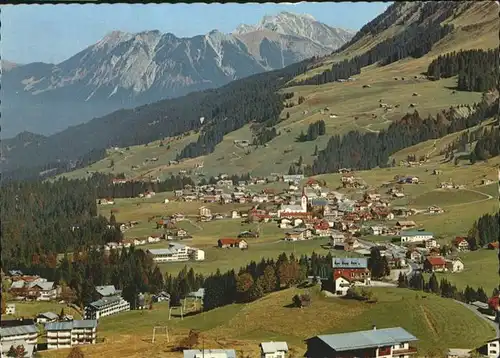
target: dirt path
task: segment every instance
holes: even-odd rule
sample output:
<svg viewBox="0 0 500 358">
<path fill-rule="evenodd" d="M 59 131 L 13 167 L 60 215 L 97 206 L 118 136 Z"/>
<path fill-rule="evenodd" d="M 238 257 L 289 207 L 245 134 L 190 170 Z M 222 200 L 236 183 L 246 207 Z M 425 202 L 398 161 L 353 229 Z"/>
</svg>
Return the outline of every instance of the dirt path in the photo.
<svg viewBox="0 0 500 358">
<path fill-rule="evenodd" d="M 437 145 L 438 139 L 436 139 L 431 146 L 432 147 L 431 151 L 426 154 L 427 157 L 431 157 L 429 156 L 436 151 L 437 147 Z"/>
<path fill-rule="evenodd" d="M 466 205 L 475 204 L 487 201 L 493 199 L 493 196 L 490 195 L 476 190 L 470 189 L 461 189 L 463 190 L 475 193 L 480 194 L 486 197 L 485 199 L 482 199 L 464 203 L 454 204 L 446 206 L 445 205 L 446 208 L 455 207 Z"/>
<path fill-rule="evenodd" d="M 429 328 L 435 336 L 438 336 L 438 333 L 434 323 L 430 314 L 427 309 L 423 306 L 420 306 L 421 310 L 422 310 L 424 319 Z"/>
</svg>

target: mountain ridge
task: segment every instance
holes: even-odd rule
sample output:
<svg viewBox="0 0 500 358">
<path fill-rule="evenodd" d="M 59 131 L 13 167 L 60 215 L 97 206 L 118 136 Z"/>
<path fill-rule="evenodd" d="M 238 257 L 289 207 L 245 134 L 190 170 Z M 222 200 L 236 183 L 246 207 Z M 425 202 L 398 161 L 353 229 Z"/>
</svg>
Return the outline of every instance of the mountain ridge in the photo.
<svg viewBox="0 0 500 358">
<path fill-rule="evenodd" d="M 129 33 L 121 31 L 113 31 L 107 34 L 99 41 L 58 64 L 32 63 L 12 68 L 4 73 L 3 81 L 6 99 L 10 104 L 4 111 L 3 137 L 14 135 L 22 130 L 26 130 L 46 135 L 106 114 L 121 108 L 131 108 L 164 99 L 178 97 L 194 91 L 216 88 L 235 80 L 257 73 L 278 69 L 313 56 L 323 56 L 342 44 L 350 35 L 337 36 L 337 43 L 324 46 L 317 41 L 295 34 L 303 31 L 297 25 L 295 29 L 288 28 L 288 34 L 261 30 L 256 36 L 226 34 L 216 30 L 189 38 L 180 38 L 171 33 L 163 34 L 157 30 Z M 310 26 L 312 30 L 330 34 L 336 34 L 334 28 L 318 23 L 308 25 L 301 19 L 301 26 Z"/>
</svg>

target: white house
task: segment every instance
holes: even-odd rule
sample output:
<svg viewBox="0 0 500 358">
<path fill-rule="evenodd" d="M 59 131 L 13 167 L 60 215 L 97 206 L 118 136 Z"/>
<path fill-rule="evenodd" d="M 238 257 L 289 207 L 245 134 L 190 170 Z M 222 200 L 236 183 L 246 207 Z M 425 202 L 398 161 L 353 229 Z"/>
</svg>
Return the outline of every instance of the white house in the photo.
<svg viewBox="0 0 500 358">
<path fill-rule="evenodd" d="M 14 304 L 11 303 L 6 305 L 6 310 L 5 314 L 8 315 L 14 315 L 16 310 L 15 309 L 15 304 Z"/>
<path fill-rule="evenodd" d="M 47 337 L 48 349 L 52 349 L 69 348 L 75 345 L 92 344 L 96 344 L 97 328 L 97 320 L 75 320 L 68 322 L 59 322 L 49 323 L 45 325 L 45 330 L 47 333 Z"/>
<path fill-rule="evenodd" d="M 286 355 L 288 351 L 288 346 L 286 342 L 263 342 L 260 344 L 261 354 L 261 358 L 285 358 Z"/>
<path fill-rule="evenodd" d="M 187 247 L 188 252 L 189 256 L 190 257 L 196 261 L 201 261 L 205 260 L 205 251 L 197 248 Z"/>
<path fill-rule="evenodd" d="M 31 358 L 34 356 L 34 352 L 35 344 L 27 343 L 26 341 L 22 340 L 15 340 L 17 341 L 12 341 L 0 342 L 0 357 L 7 357 L 7 354 L 12 346 L 13 347 L 15 348 L 19 346 L 23 346 L 24 350 L 24 353 L 23 358 Z"/>
<path fill-rule="evenodd" d="M 236 358 L 236 351 L 233 349 L 206 349 L 202 350 L 194 349 L 189 350 L 183 350 L 183 358 Z"/>
<path fill-rule="evenodd" d="M 478 349 L 479 353 L 489 358 L 498 358 L 500 351 L 500 340 L 499 338 L 495 338 L 486 342 L 483 346 Z"/>
<path fill-rule="evenodd" d="M 57 298 L 57 290 L 54 282 L 33 282 L 28 285 L 29 296 L 34 297 L 36 296 L 36 301 L 49 301 Z"/>
<path fill-rule="evenodd" d="M 428 232 L 424 231 L 408 230 L 410 231 L 401 231 L 400 234 L 401 244 L 408 243 L 424 242 L 433 238 L 433 233 Z"/>
<path fill-rule="evenodd" d="M 39 323 L 43 323 L 54 322 L 58 320 L 59 316 L 56 314 L 52 312 L 44 312 L 46 313 L 41 313 L 36 316 L 36 322 Z"/>
<path fill-rule="evenodd" d="M 126 301 L 120 296 L 107 296 L 109 297 L 104 297 L 96 301 L 92 302 L 87 306 L 85 308 L 85 312 L 84 314 L 86 319 L 98 320 L 101 317 L 112 315 L 124 311 L 130 311 L 130 303 Z"/>
<path fill-rule="evenodd" d="M 456 258 L 458 259 L 446 260 L 446 268 L 451 272 L 459 272 L 463 271 L 464 267 L 464 266 L 463 262 L 460 259 Z"/>
<path fill-rule="evenodd" d="M 425 246 L 428 250 L 429 249 L 435 248 L 439 246 L 437 242 L 433 237 L 432 239 L 425 240 Z"/>
<path fill-rule="evenodd" d="M 351 286 L 351 282 L 346 278 L 342 276 L 339 276 L 335 281 L 335 294 L 339 296 L 344 296 L 348 293 L 347 292 Z"/>
<path fill-rule="evenodd" d="M 371 226 L 369 230 L 371 235 L 377 236 L 382 235 L 385 229 L 383 226 Z"/>
</svg>

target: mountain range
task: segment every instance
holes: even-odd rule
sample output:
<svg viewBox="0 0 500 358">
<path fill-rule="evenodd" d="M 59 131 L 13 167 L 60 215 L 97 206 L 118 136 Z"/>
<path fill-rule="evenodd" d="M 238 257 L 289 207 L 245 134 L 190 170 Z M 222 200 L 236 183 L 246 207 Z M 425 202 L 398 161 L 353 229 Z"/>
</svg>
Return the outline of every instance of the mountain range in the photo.
<svg viewBox="0 0 500 358">
<path fill-rule="evenodd" d="M 131 108 L 164 99 L 182 96 L 190 92 L 220 87 L 232 81 L 262 72 L 282 68 L 310 57 L 327 55 L 353 37 L 354 32 L 329 26 L 315 20 L 312 16 L 283 12 L 273 16 L 266 16 L 256 25 L 240 25 L 233 33 L 227 34 L 214 30 L 206 34 L 188 38 L 180 38 L 170 33 L 163 34 L 158 30 L 135 33 L 113 31 L 98 42 L 58 64 L 34 63 L 19 65 L 2 60 L 4 99 L 2 137 L 6 138 L 26 131 L 49 135 L 71 126 L 79 124 L 122 108 Z"/>
</svg>

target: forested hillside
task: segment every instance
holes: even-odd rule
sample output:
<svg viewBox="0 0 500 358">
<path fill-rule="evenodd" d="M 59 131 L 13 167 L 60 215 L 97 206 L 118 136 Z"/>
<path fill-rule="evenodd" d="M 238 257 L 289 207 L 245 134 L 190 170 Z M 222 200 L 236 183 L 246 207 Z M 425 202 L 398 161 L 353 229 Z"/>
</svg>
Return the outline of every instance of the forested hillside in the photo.
<svg viewBox="0 0 500 358">
<path fill-rule="evenodd" d="M 500 75 L 499 68 L 499 59 L 500 53 L 498 48 L 486 51 L 482 50 L 473 50 L 454 52 L 439 56 L 429 64 L 427 75 L 436 80 L 452 77 L 458 75 L 457 86 L 457 90 L 468 91 L 483 92 L 495 87 Z"/>
<path fill-rule="evenodd" d="M 347 79 L 354 75 L 360 74 L 362 68 L 376 63 L 382 65 L 386 65 L 409 57 L 416 58 L 422 57 L 430 51 L 433 45 L 442 39 L 453 30 L 453 25 L 448 24 L 442 25 L 443 21 L 453 15 L 456 5 L 455 3 L 442 4 L 438 5 L 432 2 L 427 2 L 422 6 L 419 19 L 406 27 L 404 31 L 397 35 L 379 43 L 374 47 L 361 55 L 332 65 L 331 69 L 299 82 L 294 82 L 289 85 L 319 85 L 336 81 L 340 79 Z M 379 29 L 376 22 L 365 29 L 360 30 L 364 33 L 372 31 L 380 31 L 391 25 L 394 19 L 388 19 Z M 437 17 L 431 19 L 431 16 L 438 7 L 441 11 Z M 413 15 L 412 12 L 407 15 Z M 359 36 L 357 34 L 353 39 Z M 390 8 L 385 12 L 389 12 Z"/>
<path fill-rule="evenodd" d="M 337 136 L 331 137 L 325 149 L 320 151 L 313 165 L 305 168 L 305 173 L 311 175 L 335 172 L 342 168 L 351 168 L 359 170 L 367 170 L 378 166 L 383 167 L 389 165 L 388 161 L 390 156 L 400 150 L 430 139 L 440 138 L 448 134 L 456 132 L 472 127 L 497 114 L 498 108 L 498 97 L 495 102 L 491 104 L 483 101 L 476 105 L 474 111 L 468 116 L 464 118 L 452 118 L 453 111 L 438 114 L 435 118 L 422 119 L 417 111 L 404 117 L 400 120 L 392 123 L 389 128 L 378 133 L 367 133 L 363 134 L 357 131 L 352 131 L 343 137 Z"/>
<path fill-rule="evenodd" d="M 236 81 L 218 89 L 193 93 L 180 98 L 162 101 L 130 110 L 120 110 L 104 117 L 92 120 L 88 123 L 73 127 L 54 135 L 46 137 L 35 143 L 29 142 L 24 146 L 18 146 L 3 151 L 4 162 L 2 166 L 4 172 L 22 168 L 47 166 L 51 163 L 58 163 L 58 168 L 70 163 L 94 150 L 102 154 L 103 149 L 116 146 L 123 147 L 146 143 L 166 137 L 173 137 L 193 130 L 200 131 L 200 137 L 196 144 L 188 146 L 182 153 L 181 157 L 188 157 L 209 153 L 225 134 L 253 121 L 258 122 L 275 119 L 283 109 L 285 96 L 277 93 L 278 89 L 289 80 L 307 69 L 307 64 L 316 59 L 311 59 L 288 67 L 284 69 L 256 75 Z M 202 125 L 200 121 L 201 117 L 206 118 Z"/>
<path fill-rule="evenodd" d="M 500 155 L 500 130 L 499 126 L 495 126 L 485 130 L 480 138 L 477 142 L 471 154 L 470 162 L 474 163 L 477 161 L 482 161 Z"/>
</svg>

